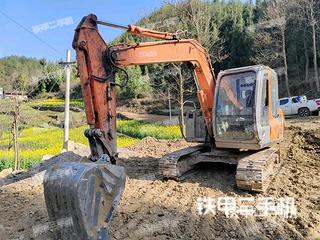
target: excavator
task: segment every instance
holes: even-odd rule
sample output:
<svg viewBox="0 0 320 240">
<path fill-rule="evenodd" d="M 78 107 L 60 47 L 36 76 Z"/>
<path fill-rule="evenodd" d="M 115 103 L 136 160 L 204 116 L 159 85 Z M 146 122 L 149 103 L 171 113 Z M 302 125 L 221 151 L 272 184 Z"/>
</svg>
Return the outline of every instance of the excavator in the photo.
<svg viewBox="0 0 320 240">
<path fill-rule="evenodd" d="M 238 68 L 221 71 L 216 79 L 207 50 L 195 39 L 180 39 L 178 35 L 164 32 L 160 32 L 133 25 L 123 26 L 99 20 L 95 15 L 91 14 L 82 19 L 75 31 L 73 46 L 75 50 L 87 120 L 89 127 L 84 133 L 90 145 L 91 155 L 75 162 L 70 159 L 61 159 L 46 171 L 44 182 L 44 195 L 50 222 L 61 223 L 61 219 L 72 219 L 72 228 L 54 228 L 54 239 L 109 239 L 108 227 L 118 205 L 125 187 L 126 176 L 124 167 L 117 165 L 116 128 L 116 73 L 120 72 L 130 81 L 124 67 L 131 65 L 141 65 L 167 63 L 186 63 L 194 73 L 199 107 L 186 112 L 185 121 L 186 128 L 185 139 L 198 144 L 163 156 L 159 161 L 159 176 L 165 179 L 173 179 L 178 180 L 200 163 L 225 163 L 237 166 L 235 179 L 237 188 L 248 191 L 259 192 L 265 191 L 280 164 L 278 144 L 283 140 L 284 128 L 284 116 L 278 105 L 278 80 L 276 72 L 267 66 L 259 65 Z M 133 35 L 156 39 L 152 42 L 130 43 L 123 43 L 111 46 L 105 43 L 98 30 L 98 25 L 120 28 Z"/>
</svg>

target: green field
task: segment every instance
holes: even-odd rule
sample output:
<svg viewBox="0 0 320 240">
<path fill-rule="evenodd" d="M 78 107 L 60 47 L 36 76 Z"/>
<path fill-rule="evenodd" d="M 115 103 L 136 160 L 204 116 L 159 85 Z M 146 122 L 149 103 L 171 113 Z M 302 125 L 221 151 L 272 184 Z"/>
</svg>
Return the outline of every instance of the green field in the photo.
<svg viewBox="0 0 320 240">
<path fill-rule="evenodd" d="M 41 99 L 33 101 L 30 104 L 30 106 L 35 107 L 64 107 L 65 103 L 64 99 L 52 98 L 48 98 L 50 99 Z M 83 108 L 84 105 L 82 100 L 80 99 L 74 99 L 70 101 L 70 106 L 72 107 L 76 107 Z"/>
<path fill-rule="evenodd" d="M 20 150 L 19 153 L 21 161 L 21 168 L 26 169 L 39 162 L 44 155 L 54 155 L 60 153 L 62 148 L 63 129 L 54 127 L 43 128 L 39 127 L 30 127 L 21 131 L 19 137 L 19 146 Z M 123 133 L 117 139 L 117 144 L 119 148 L 127 147 L 134 144 L 141 138 L 149 136 L 161 139 L 176 139 L 181 137 L 180 131 L 178 126 L 164 126 L 153 124 L 143 123 L 136 121 L 118 120 L 117 125 L 118 132 Z M 4 133 L 0 139 L 0 170 L 7 168 L 13 167 L 14 163 L 14 152 L 12 148 L 12 135 L 9 133 Z M 86 126 L 70 129 L 70 140 L 87 145 L 87 140 L 83 134 Z"/>
<path fill-rule="evenodd" d="M 117 123 L 117 131 L 128 136 L 135 138 L 141 139 L 148 136 L 153 137 L 159 139 L 177 139 L 181 138 L 180 126 L 176 125 L 169 125 L 167 126 L 156 124 L 145 123 L 133 120 L 119 120 Z"/>
</svg>

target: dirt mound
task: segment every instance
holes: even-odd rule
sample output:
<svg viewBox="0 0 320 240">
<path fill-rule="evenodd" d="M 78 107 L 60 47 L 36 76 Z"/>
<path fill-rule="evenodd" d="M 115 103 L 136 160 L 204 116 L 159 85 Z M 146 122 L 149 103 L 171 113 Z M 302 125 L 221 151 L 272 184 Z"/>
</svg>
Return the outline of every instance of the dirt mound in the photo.
<svg viewBox="0 0 320 240">
<path fill-rule="evenodd" d="M 310 130 L 312 131 L 299 131 L 297 132 L 295 138 L 294 136 L 294 140 L 298 137 L 301 139 L 300 142 L 303 147 L 309 146 L 315 149 L 319 149 L 320 147 L 320 137 L 319 133 L 314 130 Z M 308 148 L 307 148 L 308 150 L 310 149 Z"/>
<path fill-rule="evenodd" d="M 194 145 L 183 140 L 159 140 L 155 138 L 151 137 L 146 137 L 141 140 L 135 144 L 129 147 L 128 149 L 135 152 L 138 156 L 145 157 L 159 157 L 167 153 L 178 150 L 185 147 Z"/>
<path fill-rule="evenodd" d="M 315 130 L 303 130 L 299 127 L 297 128 L 291 128 L 296 131 L 291 132 L 290 138 L 287 138 L 283 148 L 286 147 L 286 149 L 282 149 L 286 155 L 281 172 L 280 173 L 275 180 L 271 189 L 271 193 L 278 195 L 287 195 L 295 198 L 298 209 L 298 217 L 290 222 L 298 232 L 308 239 L 315 239 L 320 237 L 320 156 L 320 150 L 319 129 Z"/>
<path fill-rule="evenodd" d="M 306 131 L 292 126 L 286 133 L 286 140 L 281 146 L 282 167 L 267 193 L 254 195 L 239 190 L 235 187 L 234 180 L 235 169 L 228 166 L 212 166 L 201 169 L 183 182 L 168 181 L 164 182 L 157 179 L 153 181 L 146 180 L 142 181 L 142 176 L 151 174 L 157 170 L 157 161 L 168 149 L 172 150 L 185 144 L 178 141 L 174 142 L 164 142 L 148 138 L 133 146 L 131 150 L 142 151 L 142 155 L 146 154 L 145 149 L 149 148 L 147 154 L 152 155 L 154 159 L 149 158 L 144 161 L 140 159 L 136 162 L 139 166 L 127 164 L 127 168 L 136 168 L 128 182 L 126 191 L 121 202 L 119 210 L 112 223 L 111 228 L 114 239 L 257 239 L 315 239 L 320 237 L 320 207 L 319 199 L 320 177 L 319 132 L 315 130 Z M 276 199 L 283 197 L 293 197 L 298 211 L 296 219 L 290 219 L 286 220 L 280 217 L 265 217 L 229 218 L 221 214 L 200 216 L 197 212 L 196 202 L 198 197 L 210 197 L 215 198 L 220 196 L 239 197 L 269 197 Z M 139 168 L 141 176 L 135 174 Z"/>
<path fill-rule="evenodd" d="M 236 168 L 220 164 L 207 165 L 191 174 L 183 182 L 169 181 L 163 181 L 157 178 L 158 164 L 159 158 L 164 154 L 190 145 L 183 141 L 160 141 L 153 138 L 145 138 L 129 149 L 134 155 L 122 160 L 121 164 L 125 166 L 128 176 L 127 185 L 117 212 L 110 226 L 112 239 L 222 239 L 315 239 L 320 238 L 320 166 L 319 130 L 315 127 L 319 126 L 320 120 L 313 120 L 318 122 L 311 125 L 307 122 L 299 122 L 289 123 L 285 140 L 281 145 L 281 151 L 282 167 L 266 193 L 254 195 L 237 189 L 235 185 L 235 174 Z M 26 239 L 45 239 L 45 235 L 37 236 L 33 230 L 40 225 L 45 233 L 48 222 L 48 217 L 45 209 L 42 185 L 37 181 L 23 180 L 0 188 L 0 200 L 1 204 L 0 213 L 0 235 L 6 233 L 5 239 L 18 238 L 22 236 Z M 275 199 L 286 197 L 294 197 L 297 210 L 297 217 L 292 219 L 285 219 L 281 217 L 250 217 L 235 216 L 228 218 L 221 212 L 199 216 L 196 202 L 198 197 L 209 197 L 214 198 L 227 196 L 236 198 L 245 197 L 269 197 Z"/>
</svg>

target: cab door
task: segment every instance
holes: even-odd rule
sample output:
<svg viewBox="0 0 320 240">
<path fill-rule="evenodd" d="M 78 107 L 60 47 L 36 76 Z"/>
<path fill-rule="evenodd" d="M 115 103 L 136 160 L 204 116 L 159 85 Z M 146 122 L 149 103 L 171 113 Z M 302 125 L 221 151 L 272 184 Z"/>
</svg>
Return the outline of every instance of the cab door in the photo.
<svg viewBox="0 0 320 240">
<path fill-rule="evenodd" d="M 283 137 L 284 127 L 284 116 L 282 111 L 279 106 L 278 89 L 278 79 L 277 75 L 274 71 L 270 69 L 269 72 L 268 83 L 269 91 L 269 112 L 270 136 L 270 142 L 280 141 Z"/>
</svg>

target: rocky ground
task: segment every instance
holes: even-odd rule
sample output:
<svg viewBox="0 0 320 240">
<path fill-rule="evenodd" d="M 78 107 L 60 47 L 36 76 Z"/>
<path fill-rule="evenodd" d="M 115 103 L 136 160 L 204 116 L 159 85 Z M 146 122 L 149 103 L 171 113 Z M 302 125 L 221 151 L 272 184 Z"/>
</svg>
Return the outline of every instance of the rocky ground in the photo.
<svg viewBox="0 0 320 240">
<path fill-rule="evenodd" d="M 281 146 L 281 152 L 282 166 L 267 192 L 263 194 L 251 194 L 237 189 L 235 185 L 235 174 L 236 168 L 221 164 L 205 165 L 190 174 L 181 182 L 160 180 L 157 176 L 157 171 L 159 158 L 164 154 L 187 146 L 185 141 L 161 141 L 150 138 L 144 139 L 124 152 L 120 161 L 121 165 L 125 166 L 128 176 L 125 191 L 116 214 L 113 219 L 110 228 L 112 239 L 255 239 L 320 239 L 320 117 L 305 119 L 294 119 L 288 120 L 285 134 L 285 139 Z M 0 239 L 46 239 L 46 232 L 50 232 L 44 201 L 42 183 L 43 171 L 23 180 L 18 177 L 13 181 L 7 181 L 0 189 Z M 285 219 L 281 216 L 244 216 L 237 214 L 228 217 L 221 211 L 213 212 L 203 215 L 199 215 L 197 207 L 197 198 L 210 197 L 214 199 L 221 197 L 231 197 L 236 199 L 254 197 L 254 201 L 267 197 L 278 199 L 289 197 L 294 197 L 297 210 L 297 217 Z M 6 172 L 1 172 L 2 177 L 7 180 L 13 178 Z"/>
</svg>

